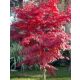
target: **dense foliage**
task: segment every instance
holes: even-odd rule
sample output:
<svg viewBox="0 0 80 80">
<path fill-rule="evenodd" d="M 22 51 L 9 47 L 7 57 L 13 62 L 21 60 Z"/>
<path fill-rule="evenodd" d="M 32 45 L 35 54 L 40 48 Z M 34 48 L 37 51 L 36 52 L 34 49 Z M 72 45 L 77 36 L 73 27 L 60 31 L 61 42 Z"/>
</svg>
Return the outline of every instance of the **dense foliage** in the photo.
<svg viewBox="0 0 80 80">
<path fill-rule="evenodd" d="M 23 49 L 19 54 L 23 56 L 24 58 L 24 60 L 19 64 L 17 65 L 24 64 L 31 65 L 35 64 L 39 64 L 42 69 L 47 69 L 49 73 L 53 73 L 55 68 L 56 67 L 53 67 L 47 64 L 58 59 L 63 58 L 60 52 L 61 52 L 62 48 L 63 50 L 68 49 L 70 48 L 69 42 L 70 40 L 70 34 L 65 33 L 64 29 L 63 28 L 65 24 L 66 26 L 66 23 L 70 22 L 70 16 L 71 18 L 70 10 L 70 6 L 68 5 L 67 9 L 65 11 L 61 12 L 59 10 L 57 6 L 57 5 L 59 2 L 59 0 L 48 0 L 48 2 L 44 2 L 37 5 L 31 2 L 26 5 L 22 8 L 15 8 L 14 11 L 16 15 L 17 21 L 13 22 L 11 26 L 11 40 L 15 40 L 16 41 L 21 45 L 23 46 Z"/>
</svg>

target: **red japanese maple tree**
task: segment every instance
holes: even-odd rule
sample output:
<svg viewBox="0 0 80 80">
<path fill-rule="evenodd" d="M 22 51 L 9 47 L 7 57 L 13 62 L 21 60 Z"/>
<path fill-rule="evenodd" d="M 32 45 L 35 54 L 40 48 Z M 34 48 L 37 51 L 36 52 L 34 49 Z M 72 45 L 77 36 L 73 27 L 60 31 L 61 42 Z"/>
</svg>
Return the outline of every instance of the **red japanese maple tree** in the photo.
<svg viewBox="0 0 80 80">
<path fill-rule="evenodd" d="M 31 65 L 35 64 L 39 64 L 42 69 L 45 69 L 52 74 L 53 74 L 55 68 L 49 65 L 48 63 L 52 62 L 58 59 L 62 58 L 62 56 L 60 52 L 61 52 L 61 50 L 65 49 L 69 49 L 70 47 L 69 42 L 70 38 L 70 34 L 65 33 L 65 31 L 63 29 L 64 25 L 69 22 L 70 22 L 71 17 L 70 10 L 70 6 L 68 6 L 68 7 L 65 11 L 61 12 L 59 10 L 57 6 L 57 5 L 59 1 L 60 0 L 48 0 L 48 2 L 41 3 L 37 5 L 33 3 L 31 3 L 31 2 L 26 5 L 22 8 L 15 8 L 14 11 L 16 15 L 17 21 L 13 22 L 11 26 L 11 40 L 15 40 L 20 44 L 23 46 L 23 50 L 19 53 L 24 57 L 24 60 L 18 65 L 25 63 L 23 64 Z"/>
</svg>

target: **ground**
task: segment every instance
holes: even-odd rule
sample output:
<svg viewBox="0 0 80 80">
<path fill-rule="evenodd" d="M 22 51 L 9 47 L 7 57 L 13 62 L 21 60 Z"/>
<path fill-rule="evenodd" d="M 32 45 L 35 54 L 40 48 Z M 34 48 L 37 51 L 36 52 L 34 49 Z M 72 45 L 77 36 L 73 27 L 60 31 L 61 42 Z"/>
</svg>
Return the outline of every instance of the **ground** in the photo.
<svg viewBox="0 0 80 80">
<path fill-rule="evenodd" d="M 43 80 L 42 75 L 42 71 L 38 70 L 28 70 L 26 71 L 21 72 L 23 71 L 21 71 L 11 72 L 11 79 L 9 80 Z M 71 80 L 70 77 L 70 72 L 67 67 L 62 67 L 58 68 L 58 71 L 57 71 L 55 76 L 50 76 L 48 73 L 47 76 L 47 80 Z"/>
</svg>

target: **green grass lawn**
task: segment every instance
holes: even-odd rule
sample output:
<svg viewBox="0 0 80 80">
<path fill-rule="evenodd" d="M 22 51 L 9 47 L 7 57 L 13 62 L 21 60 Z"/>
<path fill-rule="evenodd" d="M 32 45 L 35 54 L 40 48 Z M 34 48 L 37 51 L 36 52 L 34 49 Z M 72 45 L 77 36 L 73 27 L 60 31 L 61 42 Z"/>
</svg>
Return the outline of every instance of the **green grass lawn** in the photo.
<svg viewBox="0 0 80 80">
<path fill-rule="evenodd" d="M 42 71 L 38 70 L 28 70 L 30 71 L 26 70 L 28 71 L 22 71 L 24 72 L 21 71 L 11 72 L 11 79 L 9 80 L 43 80 L 42 75 Z M 57 71 L 55 76 L 50 76 L 52 75 L 47 74 L 47 80 L 71 80 L 70 77 L 70 71 L 69 73 L 68 68 L 62 67 L 63 68 L 58 68 L 58 71 Z"/>
</svg>

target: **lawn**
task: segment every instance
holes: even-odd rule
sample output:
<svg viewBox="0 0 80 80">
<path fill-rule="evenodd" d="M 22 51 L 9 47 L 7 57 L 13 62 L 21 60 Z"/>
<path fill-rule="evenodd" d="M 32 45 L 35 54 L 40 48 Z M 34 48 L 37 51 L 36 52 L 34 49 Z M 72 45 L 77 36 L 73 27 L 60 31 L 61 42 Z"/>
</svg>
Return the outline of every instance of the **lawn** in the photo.
<svg viewBox="0 0 80 80">
<path fill-rule="evenodd" d="M 38 70 L 28 70 L 26 71 L 21 72 L 23 71 L 21 71 L 11 72 L 11 76 L 10 77 L 11 79 L 9 80 L 43 80 L 42 75 L 42 71 Z M 57 71 L 55 76 L 49 76 L 51 75 L 47 74 L 47 80 L 71 80 L 70 77 L 70 71 L 67 70 L 69 69 L 65 67 L 61 67 L 57 69 L 59 70 Z"/>
</svg>

